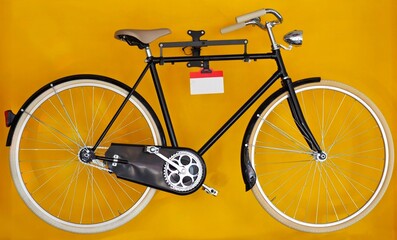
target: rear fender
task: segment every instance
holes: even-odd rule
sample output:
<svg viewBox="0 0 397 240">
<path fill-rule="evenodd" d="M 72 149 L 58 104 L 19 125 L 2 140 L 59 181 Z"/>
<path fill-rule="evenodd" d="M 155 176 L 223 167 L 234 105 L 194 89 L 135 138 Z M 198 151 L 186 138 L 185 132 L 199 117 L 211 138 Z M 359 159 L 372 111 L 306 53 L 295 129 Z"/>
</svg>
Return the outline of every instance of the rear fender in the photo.
<svg viewBox="0 0 397 240">
<path fill-rule="evenodd" d="M 34 93 L 22 106 L 15 115 L 11 121 L 7 121 L 10 129 L 9 130 L 6 142 L 7 147 L 11 146 L 12 140 L 14 135 L 15 129 L 22 115 L 24 110 L 41 94 L 49 89 L 53 86 L 60 84 L 64 82 L 69 81 L 80 79 L 93 79 L 105 81 L 110 82 L 124 89 L 129 92 L 131 89 L 129 86 L 117 80 L 104 76 L 89 74 L 81 74 L 79 75 L 74 75 L 61 78 L 50 83 L 44 86 Z M 164 133 L 160 123 L 154 111 L 150 108 L 149 110 L 155 118 L 155 120 L 158 124 L 161 136 L 162 136 L 162 143 L 166 144 L 165 143 Z M 138 98 L 142 102 L 147 102 L 136 92 L 134 92 L 134 96 Z M 148 103 L 146 106 L 149 107 Z M 9 111 L 11 110 L 6 110 Z"/>
</svg>

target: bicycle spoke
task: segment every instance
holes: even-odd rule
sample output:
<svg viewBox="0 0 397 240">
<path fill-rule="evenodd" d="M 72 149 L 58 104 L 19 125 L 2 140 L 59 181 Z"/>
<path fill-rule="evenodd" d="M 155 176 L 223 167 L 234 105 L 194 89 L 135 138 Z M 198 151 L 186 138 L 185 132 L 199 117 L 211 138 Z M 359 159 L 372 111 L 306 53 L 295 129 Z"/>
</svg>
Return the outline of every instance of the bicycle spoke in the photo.
<svg viewBox="0 0 397 240">
<path fill-rule="evenodd" d="M 288 178 L 284 178 L 284 183 L 278 186 L 280 187 L 276 189 L 269 195 L 272 195 L 279 189 L 283 187 L 297 175 L 301 173 L 309 162 L 308 161 L 305 165 L 298 167 L 301 169 L 298 169 L 292 174 L 288 176 L 286 177 Z M 293 185 L 289 187 L 289 189 L 285 192 L 283 196 L 280 197 L 277 202 L 275 200 L 274 204 L 276 205 L 280 203 L 295 189 L 303 178 L 302 177 L 297 180 L 299 181 L 294 181 Z M 288 207 L 283 211 L 286 212 L 288 211 Z"/>
<path fill-rule="evenodd" d="M 71 142 L 75 144 L 75 145 L 80 147 L 81 145 L 69 137 L 65 134 L 60 131 L 61 130 L 56 129 L 53 127 L 47 124 L 26 111 L 24 111 L 24 112 L 40 124 L 47 128 L 51 134 L 66 145 L 66 143 L 60 138 L 58 136 L 56 133 L 57 133 L 61 136 L 65 138 Z"/>
<path fill-rule="evenodd" d="M 90 126 L 87 126 L 88 131 L 87 135 L 87 139 L 89 136 L 90 142 L 93 142 L 94 140 L 95 127 L 96 119 L 98 113 L 102 103 L 105 92 L 103 89 L 102 93 L 101 97 L 100 95 L 99 102 L 97 103 L 97 107 L 95 107 L 95 99 L 96 101 L 95 93 L 95 89 L 96 88 L 92 87 L 91 102 L 91 119 L 88 121 Z M 86 141 L 88 142 L 88 138 Z"/>
<path fill-rule="evenodd" d="M 286 138 L 294 143 L 304 149 L 309 149 L 308 146 L 299 141 L 295 138 L 289 134 L 273 124 L 266 120 L 263 121 L 273 129 L 275 130 Z"/>
<path fill-rule="evenodd" d="M 305 181 L 298 195 L 299 195 L 299 197 L 297 205 L 294 212 L 293 217 L 296 218 L 300 205 L 301 202 L 304 194 L 304 192 L 308 183 L 309 177 L 312 170 L 313 164 L 314 166 L 313 161 L 310 165 L 310 169 L 307 171 Z"/>
<path fill-rule="evenodd" d="M 255 147 L 257 150 L 260 149 L 274 150 L 276 152 L 271 152 L 271 154 L 286 154 L 290 153 L 291 154 L 298 153 L 310 155 L 312 154 L 309 152 L 298 150 L 291 149 L 278 147 L 265 146 L 259 145 L 255 144 L 257 145 L 250 145 L 251 147 Z M 258 154 L 266 154 L 266 152 L 263 152 L 257 151 Z"/>
<path fill-rule="evenodd" d="M 65 120 L 72 128 L 75 132 L 77 136 L 83 145 L 84 145 L 84 142 L 77 128 L 74 124 L 71 118 L 68 110 L 67 110 L 65 105 L 62 99 L 52 84 L 51 87 L 53 89 L 54 93 L 58 99 L 66 115 L 67 119 L 67 121 Z M 63 114 L 60 113 L 58 109 L 53 105 L 54 107 L 63 119 Z M 53 104 L 50 98 L 49 102 L 52 104 Z"/>
<path fill-rule="evenodd" d="M 33 195 L 40 190 L 48 183 L 59 174 L 61 173 L 60 171 L 66 166 L 70 164 L 73 160 L 71 160 L 64 164 L 56 166 L 55 168 L 57 171 L 50 177 L 46 180 L 40 185 L 32 191 L 32 193 Z M 44 177 L 44 173 L 40 175 L 38 175 L 37 179 L 40 179 L 43 175 Z M 31 172 L 36 172 L 44 169 L 38 169 Z M 43 170 L 48 170 L 49 168 L 45 169 Z"/>
<path fill-rule="evenodd" d="M 114 142 L 116 139 L 125 137 L 138 132 L 144 130 L 144 128 L 136 129 L 132 129 L 128 131 L 123 131 L 123 129 L 125 129 L 132 125 L 133 125 L 140 119 L 133 119 L 135 120 L 131 120 L 131 122 L 116 130 L 111 133 L 113 134 L 110 134 L 104 138 L 103 143 L 104 144 Z M 118 134 L 120 135 L 112 136 L 119 133 L 121 130 L 123 133 L 122 135 Z"/>
<path fill-rule="evenodd" d="M 119 132 L 126 128 L 138 120 L 140 117 L 138 119 L 132 118 L 131 114 L 137 109 L 133 108 L 120 120 L 117 126 L 115 126 L 113 131 L 106 135 L 104 140 L 104 142 L 106 138 L 110 138 L 114 135 L 115 135 Z M 127 120 L 129 123 L 126 124 Z"/>
<path fill-rule="evenodd" d="M 78 164 L 77 164 L 75 170 L 71 176 L 69 183 L 65 192 L 60 194 L 59 197 L 60 199 L 63 195 L 63 199 L 58 212 L 56 216 L 58 217 L 60 216 L 66 201 L 71 187 L 74 181 L 78 182 L 77 181 L 78 177 L 80 172 L 81 172 L 80 166 L 82 165 Z M 74 196 L 72 199 L 72 203 L 74 200 Z M 57 201 L 54 201 L 54 205 L 55 205 Z M 51 205 L 50 210 L 52 207 Z"/>
<path fill-rule="evenodd" d="M 364 196 L 358 189 L 356 186 L 356 185 L 360 187 L 361 188 L 368 190 L 371 194 L 374 192 L 373 190 L 354 179 L 354 178 L 350 176 L 348 176 L 352 174 L 361 177 L 367 177 L 360 174 L 358 172 L 344 169 L 341 168 L 331 160 L 330 162 L 333 164 L 334 169 L 336 169 L 340 175 L 342 175 L 347 181 L 356 191 L 363 199 L 364 200 L 366 200 Z M 345 171 L 349 172 L 349 175 L 346 174 Z M 373 180 L 371 181 L 375 182 L 375 180 Z M 368 179 L 370 180 L 372 179 Z"/>
<path fill-rule="evenodd" d="M 107 107 L 106 108 L 103 112 L 102 114 L 101 112 L 101 118 L 98 120 L 97 121 L 96 125 L 93 130 L 93 132 L 97 132 L 97 131 L 103 120 L 105 116 L 109 116 L 110 115 L 109 112 L 109 107 L 112 106 L 115 96 L 116 95 L 113 95 L 111 100 L 107 103 Z M 100 106 L 100 104 L 97 105 Z M 101 100 L 102 102 L 102 97 Z"/>
</svg>

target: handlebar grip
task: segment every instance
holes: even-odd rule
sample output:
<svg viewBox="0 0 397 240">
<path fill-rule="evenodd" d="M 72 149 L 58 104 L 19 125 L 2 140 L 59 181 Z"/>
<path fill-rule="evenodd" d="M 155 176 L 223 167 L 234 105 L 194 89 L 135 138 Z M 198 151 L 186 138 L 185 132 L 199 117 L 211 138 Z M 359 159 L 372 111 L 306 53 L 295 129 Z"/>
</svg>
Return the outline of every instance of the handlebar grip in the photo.
<svg viewBox="0 0 397 240">
<path fill-rule="evenodd" d="M 238 23 L 242 23 L 250 20 L 256 18 L 260 17 L 266 14 L 267 13 L 267 9 L 262 9 L 260 10 L 259 10 L 246 14 L 236 17 L 236 22 Z"/>
<path fill-rule="evenodd" d="M 221 33 L 223 34 L 237 30 L 242 28 L 246 26 L 245 22 L 240 22 L 242 23 L 238 23 L 227 27 L 221 29 Z"/>
<path fill-rule="evenodd" d="M 248 21 L 262 16 L 270 13 L 276 17 L 281 24 L 283 20 L 283 19 L 280 13 L 273 9 L 262 9 L 260 10 L 259 10 L 246 14 L 236 17 L 236 22 L 239 23 Z"/>
</svg>

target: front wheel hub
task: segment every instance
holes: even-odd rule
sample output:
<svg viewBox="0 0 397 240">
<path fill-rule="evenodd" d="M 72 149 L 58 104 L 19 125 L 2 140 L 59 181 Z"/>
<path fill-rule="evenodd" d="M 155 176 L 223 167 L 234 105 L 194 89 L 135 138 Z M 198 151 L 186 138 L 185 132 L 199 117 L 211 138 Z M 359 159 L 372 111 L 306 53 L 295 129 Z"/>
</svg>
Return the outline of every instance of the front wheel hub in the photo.
<svg viewBox="0 0 397 240">
<path fill-rule="evenodd" d="M 83 162 L 84 163 L 90 163 L 94 158 L 95 160 L 95 155 L 93 151 L 90 149 L 86 148 L 82 148 L 79 152 L 78 154 L 79 160 Z"/>
</svg>

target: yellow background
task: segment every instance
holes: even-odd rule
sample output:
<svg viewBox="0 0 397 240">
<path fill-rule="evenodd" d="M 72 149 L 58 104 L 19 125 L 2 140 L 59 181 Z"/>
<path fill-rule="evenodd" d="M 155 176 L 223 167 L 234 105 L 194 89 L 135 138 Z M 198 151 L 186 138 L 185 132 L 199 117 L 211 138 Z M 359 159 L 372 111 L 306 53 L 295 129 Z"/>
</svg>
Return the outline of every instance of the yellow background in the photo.
<svg viewBox="0 0 397 240">
<path fill-rule="evenodd" d="M 203 0 L 198 1 L 166 0 L 139 1 L 125 0 L 100 1 L 88 0 L 0 0 L 0 105 L 2 110 L 13 109 L 15 113 L 26 99 L 44 84 L 63 76 L 81 73 L 95 73 L 115 78 L 128 84 L 139 74 L 144 65 L 144 53 L 112 38 L 114 31 L 121 28 L 148 28 L 169 27 L 174 33 L 165 37 L 161 41 L 189 40 L 185 30 L 206 29 L 205 39 L 215 39 L 248 38 L 250 52 L 267 51 L 269 46 L 266 34 L 255 28 L 248 28 L 223 36 L 219 34 L 219 28 L 233 23 L 235 16 L 262 8 L 275 8 L 285 17 L 284 24 L 275 28 L 278 38 L 291 29 L 304 29 L 304 46 L 284 53 L 290 76 L 295 79 L 314 76 L 337 80 L 354 86 L 370 97 L 384 114 L 394 134 L 396 130 L 397 50 L 394 40 L 397 36 L 397 6 L 393 0 L 348 0 L 309 0 L 297 1 L 281 0 L 251 1 L 233 0 L 225 1 Z M 132 221 L 113 231 L 94 235 L 85 235 L 83 239 L 362 239 L 396 239 L 397 208 L 395 203 L 397 194 L 396 175 L 392 179 L 391 184 L 382 201 L 367 217 L 349 228 L 333 233 L 317 235 L 299 232 L 285 227 L 269 216 L 259 205 L 251 193 L 245 193 L 240 171 L 240 147 L 242 136 L 252 111 L 249 111 L 205 156 L 208 172 L 206 183 L 218 189 L 219 196 L 214 198 L 201 191 L 184 198 L 159 191 L 145 210 Z M 266 62 L 230 62 L 211 64 L 212 68 L 225 71 L 225 95 L 189 96 L 188 69 L 182 64 L 160 67 L 160 72 L 180 145 L 198 149 L 225 120 L 234 112 L 274 69 L 274 65 Z M 8 130 L 2 125 L 0 132 L 3 143 L 1 147 L 0 188 L 0 239 L 81 239 L 80 235 L 65 232 L 49 226 L 31 213 L 19 197 L 12 183 L 8 164 L 9 149 L 4 146 Z M 154 104 L 152 86 L 148 78 L 138 90 Z M 214 49 L 203 49 L 203 54 L 233 52 L 241 52 L 240 48 Z M 157 41 L 153 45 L 153 53 L 158 54 Z M 175 50 L 169 50 L 169 54 L 181 54 Z"/>
</svg>

